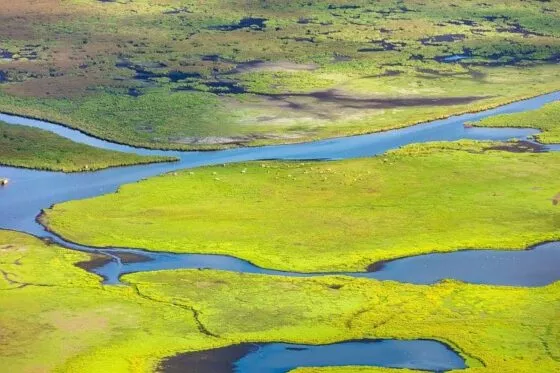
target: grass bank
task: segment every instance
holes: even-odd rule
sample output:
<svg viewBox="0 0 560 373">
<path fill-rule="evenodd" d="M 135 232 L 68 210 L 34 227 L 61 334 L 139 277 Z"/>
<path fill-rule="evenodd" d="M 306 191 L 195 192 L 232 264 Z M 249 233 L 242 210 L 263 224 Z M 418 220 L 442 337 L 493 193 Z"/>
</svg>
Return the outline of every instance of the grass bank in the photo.
<svg viewBox="0 0 560 373">
<path fill-rule="evenodd" d="M 546 105 L 539 109 L 521 113 L 507 114 L 490 117 L 478 122 L 474 122 L 472 125 L 484 127 L 525 127 L 538 128 L 544 132 L 535 136 L 539 141 L 546 144 L 560 143 L 560 102 L 554 102 Z"/>
<path fill-rule="evenodd" d="M 39 129 L 21 126 L 11 125 L 0 121 L 0 147 L 2 154 L 0 164 L 10 166 L 46 170 L 70 172 L 87 171 L 93 171 L 109 167 L 172 161 L 176 159 L 167 157 L 142 156 L 101 149 L 86 145 L 77 143 L 52 133 Z"/>
<path fill-rule="evenodd" d="M 560 170 L 560 153 L 516 153 L 491 150 L 495 143 L 458 142 L 411 145 L 380 157 L 332 162 L 257 162 L 198 168 L 122 186 L 118 193 L 85 200 L 67 202 L 46 210 L 42 220 L 46 225 L 69 240 L 95 246 L 137 247 L 157 251 L 228 254 L 248 260 L 260 266 L 295 271 L 358 271 L 377 261 L 424 253 L 476 248 L 521 249 L 541 241 L 557 239 L 559 211 L 550 201 L 559 191 L 555 176 Z"/>
<path fill-rule="evenodd" d="M 560 332 L 560 323 L 557 317 L 560 311 L 560 283 L 541 288 L 522 288 L 469 285 L 450 280 L 433 286 L 419 286 L 342 277 L 304 278 L 278 278 L 267 276 L 205 270 L 201 271 L 184 270 L 126 275 L 123 280 L 133 282 L 141 293 L 155 299 L 191 305 L 199 310 L 199 320 L 215 335 L 236 340 L 261 341 L 294 341 L 317 344 L 342 340 L 368 337 L 414 339 L 419 338 L 435 339 L 449 344 L 466 358 L 469 372 L 530 372 L 536 369 L 545 372 L 555 371 L 560 366 L 558 336 Z"/>
</svg>

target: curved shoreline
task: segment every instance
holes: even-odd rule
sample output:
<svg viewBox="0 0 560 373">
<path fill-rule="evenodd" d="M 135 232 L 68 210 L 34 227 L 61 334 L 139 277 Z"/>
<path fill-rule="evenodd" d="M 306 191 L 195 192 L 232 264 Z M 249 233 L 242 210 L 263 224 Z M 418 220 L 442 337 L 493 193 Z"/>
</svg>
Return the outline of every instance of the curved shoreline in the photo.
<svg viewBox="0 0 560 373">
<path fill-rule="evenodd" d="M 161 371 L 167 373 L 183 373 L 185 367 L 196 367 L 195 372 L 230 373 L 234 372 L 249 373 L 288 372 L 297 367 L 316 366 L 317 361 L 323 361 L 324 366 L 353 366 L 357 365 L 373 367 L 414 368 L 422 370 L 442 372 L 453 369 L 464 369 L 468 367 L 467 362 L 460 352 L 447 343 L 434 339 L 397 339 L 385 338 L 375 339 L 365 338 L 325 344 L 298 344 L 283 342 L 248 342 L 210 349 L 180 353 L 162 360 L 159 364 Z M 398 352 L 406 354 L 407 362 L 401 360 Z"/>
<path fill-rule="evenodd" d="M 28 167 L 20 165 L 15 165 L 6 163 L 0 160 L 0 166 L 9 167 L 19 169 L 41 171 L 61 173 L 67 174 L 88 173 L 93 173 L 104 170 L 108 169 L 119 168 L 123 168 L 133 166 L 139 166 L 151 164 L 164 163 L 168 163 L 179 162 L 180 158 L 168 157 L 170 159 L 151 160 L 141 161 L 133 163 L 127 164 L 118 164 L 107 166 L 108 167 L 93 168 L 85 170 L 66 170 L 47 168 Z"/>
<path fill-rule="evenodd" d="M 122 284 L 121 277 L 129 274 L 165 270 L 217 270 L 275 276 L 302 277 L 340 276 L 425 285 L 435 284 L 446 279 L 462 281 L 467 283 L 500 286 L 536 287 L 545 286 L 560 280 L 560 272 L 554 270 L 560 263 L 560 241 L 545 241 L 519 249 L 477 249 L 469 248 L 443 252 L 422 253 L 371 263 L 363 272 L 341 271 L 296 272 L 264 267 L 237 256 L 212 253 L 180 253 L 148 250 L 139 248 L 87 246 L 67 240 L 62 236 L 45 227 L 50 236 L 48 240 L 52 243 L 72 250 L 76 250 L 92 254 L 91 260 L 81 262 L 79 267 L 102 278 L 104 284 L 111 285 Z M 541 263 L 538 273 L 532 272 L 524 266 L 531 260 Z M 428 264 L 439 260 L 447 261 L 445 266 Z M 484 270 L 481 265 L 467 265 L 469 260 L 475 264 L 480 260 L 484 262 Z M 108 260 L 102 261 L 92 255 L 104 255 Z M 134 258 L 125 259 L 128 255 Z M 484 277 L 491 275 L 492 279 Z"/>
<path fill-rule="evenodd" d="M 356 157 L 377 155 L 404 145 L 429 141 L 451 141 L 455 139 L 495 140 L 515 137 L 522 138 L 537 132 L 530 129 L 466 129 L 463 125 L 464 121 L 471 119 L 472 114 L 451 119 L 433 121 L 419 125 L 374 134 L 293 145 L 286 145 L 228 150 L 216 152 L 185 152 L 169 151 L 162 154 L 179 156 L 180 162 L 148 165 L 84 173 L 65 174 L 43 171 L 28 171 L 23 174 L 30 180 L 23 184 L 31 189 L 26 192 L 19 190 L 17 176 L 21 173 L 13 168 L 14 186 L 0 191 L 16 197 L 12 202 L 9 198 L 0 199 L 0 205 L 7 204 L 6 211 L 14 216 L 0 217 L 0 223 L 2 227 L 33 234 L 39 237 L 46 231 L 51 238 L 56 238 L 56 234 L 37 221 L 37 211 L 43 211 L 45 205 L 52 206 L 68 200 L 88 198 L 119 191 L 121 185 L 136 182 L 142 179 L 182 169 L 208 165 L 235 162 L 254 161 L 266 158 L 290 160 L 295 159 L 305 160 L 312 159 L 343 159 Z M 536 97 L 523 104 L 500 106 L 504 109 L 491 109 L 479 117 L 488 116 L 503 112 L 518 112 L 537 107 L 560 99 L 560 90 L 553 93 Z M 63 246 L 84 251 L 95 252 L 105 251 L 121 267 L 121 261 L 109 252 L 111 248 L 96 248 L 70 242 L 59 236 L 54 241 L 62 242 Z M 217 255 L 213 256 L 234 259 L 265 271 L 280 274 L 285 272 L 257 267 L 246 261 L 233 256 Z M 164 252 L 137 250 L 145 256 L 172 255 Z M 20 193 L 32 193 L 37 200 L 26 206 L 28 200 Z M 46 181 L 47 189 L 38 187 L 35 179 Z M 111 146 L 109 142 L 102 140 L 100 146 Z M 320 275 L 326 272 L 314 272 L 306 275 Z M 410 258 L 426 253 L 419 253 L 406 256 Z M 84 135 L 80 139 L 85 142 L 90 138 Z M 459 252 L 449 248 L 449 254 Z M 330 275 L 345 274 L 345 272 L 335 272 Z M 172 254 L 176 255 L 202 255 L 200 254 Z M 15 210 L 24 209 L 22 215 Z M 158 153 L 147 149 L 148 154 Z M 355 272 L 355 274 L 367 274 L 367 272 Z M 70 129 L 72 135 L 78 130 Z M 127 145 L 125 149 L 133 149 Z"/>
<path fill-rule="evenodd" d="M 76 126 L 70 124 L 48 119 L 42 117 L 1 110 L 0 108 L 0 115 L 4 115 L 32 120 L 42 121 L 51 124 L 60 126 L 68 129 L 77 131 L 82 134 L 99 140 L 129 147 L 139 150 L 170 151 L 191 152 L 211 152 L 224 150 L 248 148 L 256 148 L 285 145 L 296 145 L 319 141 L 333 140 L 366 135 L 387 132 L 450 118 L 467 114 L 474 114 L 494 109 L 511 104 L 558 92 L 560 92 L 560 90 L 547 90 L 533 95 L 529 95 L 518 98 L 508 99 L 496 104 L 484 107 L 474 110 L 467 110 L 459 111 L 449 115 L 440 116 L 414 122 L 409 122 L 387 128 L 371 131 L 350 132 L 345 135 L 336 136 L 312 137 L 301 141 L 287 142 L 274 142 L 269 144 L 237 146 L 236 145 L 228 146 L 205 147 L 173 146 L 149 146 L 149 144 L 131 143 L 100 136 Z M 481 128 L 489 128 L 487 127 L 478 127 Z"/>
</svg>

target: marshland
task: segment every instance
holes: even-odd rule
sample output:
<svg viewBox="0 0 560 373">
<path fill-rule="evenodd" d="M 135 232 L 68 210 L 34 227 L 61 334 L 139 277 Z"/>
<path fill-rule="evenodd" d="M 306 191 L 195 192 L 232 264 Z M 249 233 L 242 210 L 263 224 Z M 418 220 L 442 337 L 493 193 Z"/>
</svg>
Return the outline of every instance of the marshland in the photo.
<svg viewBox="0 0 560 373">
<path fill-rule="evenodd" d="M 287 2 L 154 0 L 114 1 L 80 0 L 25 0 L 2 5 L 0 32 L 0 215 L 0 364 L 6 372 L 274 372 L 315 373 L 444 371 L 463 372 L 554 372 L 560 369 L 560 247 L 559 172 L 560 6 L 554 1 L 421 2 L 412 0 Z"/>
</svg>

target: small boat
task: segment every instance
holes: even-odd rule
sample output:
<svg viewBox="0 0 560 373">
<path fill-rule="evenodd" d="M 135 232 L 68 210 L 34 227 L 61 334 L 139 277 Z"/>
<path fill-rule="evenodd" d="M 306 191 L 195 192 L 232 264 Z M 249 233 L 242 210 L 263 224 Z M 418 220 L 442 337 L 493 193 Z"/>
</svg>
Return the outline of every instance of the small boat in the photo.
<svg viewBox="0 0 560 373">
<path fill-rule="evenodd" d="M 9 179 L 5 178 L 0 178 L 0 186 L 4 186 L 8 184 L 9 183 Z"/>
</svg>

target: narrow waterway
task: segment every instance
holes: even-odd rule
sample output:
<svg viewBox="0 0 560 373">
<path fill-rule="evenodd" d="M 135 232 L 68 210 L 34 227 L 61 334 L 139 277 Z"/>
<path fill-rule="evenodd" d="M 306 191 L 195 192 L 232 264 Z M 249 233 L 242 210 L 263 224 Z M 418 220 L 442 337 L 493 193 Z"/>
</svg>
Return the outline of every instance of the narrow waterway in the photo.
<svg viewBox="0 0 560 373">
<path fill-rule="evenodd" d="M 11 124 L 42 128 L 78 142 L 102 148 L 141 154 L 176 156 L 179 162 L 114 168 L 93 172 L 67 174 L 59 172 L 38 171 L 9 167 L 0 167 L 0 176 L 10 178 L 9 187 L 0 188 L 0 227 L 48 238 L 66 247 L 96 253 L 99 249 L 71 243 L 45 230 L 35 219 L 42 209 L 61 202 L 92 197 L 113 192 L 121 185 L 175 170 L 215 164 L 266 159 L 307 160 L 320 159 L 329 160 L 372 156 L 409 144 L 433 141 L 452 141 L 462 139 L 493 140 L 525 139 L 539 132 L 534 129 L 488 128 L 469 128 L 464 126 L 464 122 L 479 120 L 488 116 L 536 109 L 547 103 L 560 99 L 560 91 L 477 113 L 461 115 L 386 132 L 298 144 L 204 152 L 163 151 L 135 148 L 98 139 L 60 125 L 1 113 L 0 120 Z M 347 275 L 416 283 L 432 283 L 444 278 L 453 278 L 470 282 L 506 285 L 539 286 L 558 280 L 559 274 L 552 269 L 560 264 L 556 242 L 533 250 L 515 252 L 491 250 L 479 250 L 418 256 L 389 262 L 371 272 L 347 273 Z M 309 274 L 283 272 L 260 268 L 242 260 L 228 256 L 158 253 L 134 250 L 142 260 L 124 262 L 118 257 L 131 253 L 131 249 L 105 248 L 104 252 L 111 255 L 112 261 L 91 269 L 105 277 L 107 283 L 115 284 L 123 273 L 184 268 L 208 268 L 289 276 L 308 276 Z M 550 146 L 548 150 L 558 150 L 558 146 Z"/>
</svg>

